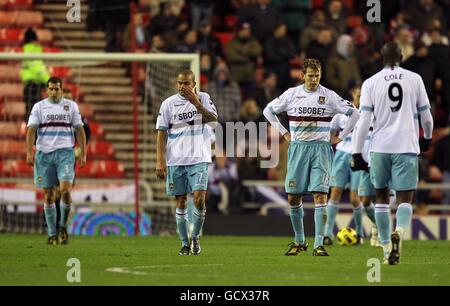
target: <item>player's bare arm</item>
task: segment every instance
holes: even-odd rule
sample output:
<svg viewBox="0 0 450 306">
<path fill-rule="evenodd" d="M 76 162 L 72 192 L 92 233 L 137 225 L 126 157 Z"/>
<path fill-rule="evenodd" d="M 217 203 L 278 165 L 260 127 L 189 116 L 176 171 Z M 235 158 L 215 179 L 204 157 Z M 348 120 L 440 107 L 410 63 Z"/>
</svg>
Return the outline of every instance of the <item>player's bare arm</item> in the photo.
<svg viewBox="0 0 450 306">
<path fill-rule="evenodd" d="M 26 160 L 29 165 L 34 165 L 34 156 L 32 148 L 35 141 L 36 136 L 36 132 L 37 128 L 33 127 L 29 127 L 27 131 L 26 138 Z"/>
<path fill-rule="evenodd" d="M 77 163 L 80 168 L 82 168 L 86 165 L 87 161 L 86 139 L 86 137 L 85 132 L 83 126 L 80 126 L 75 129 L 76 135 L 79 147 L 80 147 L 80 154 L 77 159 Z"/>
<path fill-rule="evenodd" d="M 166 157 L 166 154 L 167 132 L 166 131 L 158 130 L 157 135 L 157 151 L 156 172 L 156 176 L 161 179 L 165 179 L 167 173 L 166 160 L 165 155 Z"/>
<path fill-rule="evenodd" d="M 211 112 L 208 111 L 202 104 L 196 92 L 193 91 L 185 87 L 183 87 L 180 91 L 183 96 L 191 103 L 193 104 L 202 115 L 202 119 L 204 123 L 215 122 L 217 122 L 217 118 L 215 114 Z"/>
</svg>

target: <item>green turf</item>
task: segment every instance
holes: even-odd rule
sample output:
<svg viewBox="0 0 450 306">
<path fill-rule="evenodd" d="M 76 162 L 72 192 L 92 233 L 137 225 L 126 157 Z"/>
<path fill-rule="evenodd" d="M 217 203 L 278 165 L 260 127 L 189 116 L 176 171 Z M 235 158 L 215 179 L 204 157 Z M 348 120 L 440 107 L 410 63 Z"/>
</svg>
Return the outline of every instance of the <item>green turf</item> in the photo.
<svg viewBox="0 0 450 306">
<path fill-rule="evenodd" d="M 68 258 L 78 258 L 81 263 L 81 281 L 78 285 L 252 285 L 373 285 L 367 281 L 367 259 L 372 258 L 380 258 L 382 250 L 369 247 L 368 242 L 362 247 L 349 247 L 333 246 L 328 248 L 331 257 L 311 257 L 312 249 L 295 257 L 283 256 L 290 238 L 286 237 L 206 237 L 202 239 L 203 253 L 199 256 L 178 256 L 179 244 L 177 237 L 71 237 L 71 245 L 47 246 L 45 236 L 0 234 L 0 285 L 72 285 L 66 281 L 67 271 L 71 268 L 66 266 Z M 381 266 L 381 282 L 377 285 L 450 285 L 450 242 L 436 241 L 405 241 L 400 266 Z M 106 271 L 113 268 L 117 272 Z"/>
</svg>

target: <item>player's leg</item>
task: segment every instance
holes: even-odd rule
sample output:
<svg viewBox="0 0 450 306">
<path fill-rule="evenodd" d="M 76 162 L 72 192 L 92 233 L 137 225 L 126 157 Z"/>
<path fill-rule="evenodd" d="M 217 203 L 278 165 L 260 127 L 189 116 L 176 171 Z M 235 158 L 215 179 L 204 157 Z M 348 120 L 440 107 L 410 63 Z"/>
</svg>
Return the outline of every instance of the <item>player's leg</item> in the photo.
<svg viewBox="0 0 450 306">
<path fill-rule="evenodd" d="M 38 151 L 35 156 L 34 177 L 35 184 L 38 188 L 42 188 L 44 192 L 44 211 L 48 234 L 48 238 L 47 243 L 53 245 L 58 244 L 56 225 L 56 218 L 55 195 L 55 190 L 54 186 L 56 186 L 57 180 L 56 168 L 53 162 L 52 163 L 54 153 L 43 154 L 45 153 Z"/>
<path fill-rule="evenodd" d="M 414 192 L 416 190 L 418 182 L 418 157 L 414 154 L 393 154 L 392 159 L 393 166 L 392 167 L 392 186 L 394 190 L 396 190 L 397 203 L 399 203 L 396 214 L 397 225 L 395 231 L 391 234 L 392 251 L 389 257 L 389 264 L 394 265 L 398 264 L 400 259 L 400 243 L 405 231 L 410 227 L 413 211 L 412 204 Z"/>
<path fill-rule="evenodd" d="M 344 152 L 338 150 L 334 156 L 332 165 L 331 170 L 331 175 L 330 180 L 331 192 L 329 200 L 327 206 L 327 214 L 328 216 L 325 230 L 324 245 L 332 245 L 333 232 L 335 223 L 335 219 L 337 214 L 339 210 L 339 206 L 345 186 L 350 180 L 350 161 L 351 155 Z"/>
<path fill-rule="evenodd" d="M 71 193 L 72 189 L 72 181 L 61 181 L 59 188 L 61 196 L 60 205 L 60 213 L 59 236 L 59 240 L 60 244 L 69 244 L 67 225 L 71 209 L 72 201 Z"/>
<path fill-rule="evenodd" d="M 373 203 L 375 200 L 375 190 L 370 180 L 370 174 L 365 171 L 359 171 L 360 175 L 359 179 L 359 183 L 358 194 L 360 198 L 362 204 L 368 217 L 372 223 L 370 243 L 372 247 L 381 246 L 378 240 L 378 231 L 376 226 L 375 213 L 375 207 Z"/>
<path fill-rule="evenodd" d="M 327 218 L 327 212 L 326 208 L 327 198 L 327 193 L 313 192 L 313 195 L 315 207 L 314 219 L 315 223 L 315 240 L 314 245 L 313 256 L 330 256 L 326 251 L 323 246 L 324 231 Z"/>
<path fill-rule="evenodd" d="M 205 163 L 200 163 L 200 164 L 189 166 L 187 167 L 189 188 L 192 193 L 193 191 L 194 199 L 193 219 L 192 242 L 192 254 L 199 255 L 201 251 L 200 242 L 200 237 L 205 220 L 206 214 L 206 197 L 208 181 L 208 165 Z"/>
<path fill-rule="evenodd" d="M 315 223 L 315 238 L 313 256 L 328 256 L 328 255 L 323 246 L 323 242 L 325 227 L 327 220 L 327 200 L 329 189 L 329 181 L 333 158 L 333 152 L 329 143 L 322 143 L 312 144 L 309 147 L 309 157 L 311 160 L 311 169 L 309 178 L 310 178 L 308 189 L 313 195 L 315 207 L 314 219 Z"/>
<path fill-rule="evenodd" d="M 179 255 L 190 255 L 190 250 L 188 234 L 188 215 L 186 202 L 187 200 L 187 194 L 189 193 L 188 184 L 187 174 L 185 166 L 168 166 L 167 169 L 166 188 L 166 192 L 168 196 L 174 196 L 176 205 L 176 222 L 177 230 L 182 246 L 179 252 Z"/>
<path fill-rule="evenodd" d="M 356 190 L 351 190 L 350 193 L 350 202 L 353 208 L 353 217 L 355 225 L 355 230 L 357 233 L 358 240 L 357 241 L 357 245 L 359 245 L 363 244 L 363 239 L 364 233 L 362 223 L 363 207 L 357 192 Z"/>
<path fill-rule="evenodd" d="M 285 255 L 289 256 L 297 254 L 302 251 L 306 251 L 308 246 L 305 240 L 303 221 L 303 215 L 302 194 L 307 193 L 307 183 L 309 179 L 309 165 L 307 152 L 304 152 L 305 148 L 304 149 L 300 143 L 294 142 L 290 144 L 288 151 L 288 159 L 287 172 L 285 182 L 285 190 L 288 195 L 288 201 L 290 205 L 290 214 L 291 222 L 295 236 L 295 241 L 289 244 L 289 248 Z"/>
<path fill-rule="evenodd" d="M 53 245 L 59 244 L 58 243 L 56 227 L 56 209 L 54 201 L 55 201 L 55 188 L 44 188 L 44 210 L 48 233 L 48 239 L 47 243 Z"/>
<path fill-rule="evenodd" d="M 291 256 L 296 255 L 302 251 L 306 251 L 308 246 L 305 240 L 304 228 L 303 221 L 303 214 L 304 216 L 302 201 L 302 195 L 288 194 L 288 202 L 290 206 L 290 217 L 292 226 L 295 234 L 295 238 L 294 242 L 290 243 L 288 251 L 284 254 L 287 256 Z"/>
<path fill-rule="evenodd" d="M 384 262 L 387 263 L 387 260 L 392 248 L 392 246 L 389 235 L 391 230 L 391 220 L 389 202 L 389 183 L 391 179 L 391 171 L 392 165 L 391 154 L 379 153 L 372 152 L 371 155 L 370 179 L 376 191 L 375 210 L 375 218 L 379 235 L 379 239 L 383 249 Z"/>
<path fill-rule="evenodd" d="M 72 193 L 72 184 L 75 177 L 75 172 L 74 168 L 75 162 L 75 157 L 74 150 L 71 148 L 67 149 L 62 149 L 55 151 L 56 157 L 57 175 L 59 183 L 59 188 L 61 197 L 60 206 L 60 213 L 59 236 L 59 242 L 62 244 L 66 244 L 69 242 L 68 239 L 67 222 L 70 214 L 72 202 L 71 191 Z"/>
<path fill-rule="evenodd" d="M 338 205 L 341 199 L 343 191 L 343 188 L 337 187 L 331 187 L 330 199 L 329 199 L 327 207 L 327 216 L 328 214 L 325 230 L 324 244 L 327 245 L 332 245 L 333 230 L 334 230 L 336 216 L 339 210 L 339 205 Z"/>
</svg>

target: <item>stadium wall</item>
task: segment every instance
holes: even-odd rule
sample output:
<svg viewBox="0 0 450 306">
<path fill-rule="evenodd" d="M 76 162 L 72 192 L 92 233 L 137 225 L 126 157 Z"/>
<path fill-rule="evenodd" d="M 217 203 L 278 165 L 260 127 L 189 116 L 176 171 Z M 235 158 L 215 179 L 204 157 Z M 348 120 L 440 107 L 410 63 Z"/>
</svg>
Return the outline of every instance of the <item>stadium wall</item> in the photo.
<svg viewBox="0 0 450 306">
<path fill-rule="evenodd" d="M 255 236 L 293 236 L 291 224 L 289 216 L 281 215 L 258 216 L 256 215 L 217 215 L 211 214 L 207 216 L 204 228 L 205 235 Z M 422 240 L 450 240 L 450 217 L 437 215 L 430 215 L 426 216 L 415 216 L 412 221 L 412 225 L 405 234 L 405 239 Z M 350 227 L 354 228 L 352 214 L 338 214 L 336 221 L 335 233 L 337 228 Z M 304 220 L 305 232 L 307 236 L 312 236 L 314 232 L 313 211 L 309 212 L 305 210 L 305 218 Z M 366 237 L 370 237 L 371 222 L 365 217 L 363 223 Z"/>
</svg>

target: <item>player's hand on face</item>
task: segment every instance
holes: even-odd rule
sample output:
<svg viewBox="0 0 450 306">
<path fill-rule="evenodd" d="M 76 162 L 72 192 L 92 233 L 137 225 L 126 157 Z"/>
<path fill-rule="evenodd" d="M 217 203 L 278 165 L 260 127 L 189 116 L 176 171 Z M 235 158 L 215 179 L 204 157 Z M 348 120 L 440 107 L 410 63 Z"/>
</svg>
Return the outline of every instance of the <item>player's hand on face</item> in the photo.
<svg viewBox="0 0 450 306">
<path fill-rule="evenodd" d="M 164 162 L 157 162 L 156 169 L 156 176 L 160 179 L 165 179 L 166 177 L 167 170 L 166 166 Z"/>
<path fill-rule="evenodd" d="M 34 164 L 34 154 L 32 153 L 27 153 L 26 158 L 27 164 L 31 166 L 35 165 Z"/>
<path fill-rule="evenodd" d="M 197 94 L 193 91 L 190 89 L 186 87 L 183 87 L 181 90 L 182 94 L 185 98 L 191 102 L 196 102 L 197 100 Z"/>
</svg>

